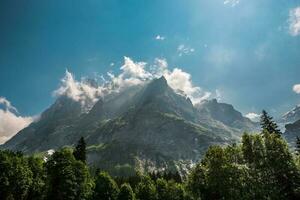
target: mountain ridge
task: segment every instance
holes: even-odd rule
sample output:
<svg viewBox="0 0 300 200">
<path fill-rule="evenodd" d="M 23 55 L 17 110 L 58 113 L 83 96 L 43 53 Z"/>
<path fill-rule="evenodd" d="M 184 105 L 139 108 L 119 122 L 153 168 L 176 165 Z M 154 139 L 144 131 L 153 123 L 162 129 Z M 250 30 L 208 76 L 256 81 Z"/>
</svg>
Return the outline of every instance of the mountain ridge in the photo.
<svg viewBox="0 0 300 200">
<path fill-rule="evenodd" d="M 59 97 L 55 103 L 41 115 L 41 119 L 22 130 L 14 137 L 1 147 L 4 148 L 32 153 L 74 145 L 81 136 L 85 138 L 89 147 L 88 154 L 88 161 L 90 165 L 108 169 L 113 169 L 117 166 L 127 165 L 142 170 L 150 171 L 156 169 L 166 169 L 183 171 L 193 163 L 197 162 L 210 145 L 219 144 L 225 145 L 238 141 L 243 131 L 249 130 L 251 123 L 230 105 L 218 103 L 215 99 L 199 107 L 194 106 L 189 98 L 176 93 L 168 84 L 166 78 L 162 77 L 140 86 L 135 86 L 128 89 L 101 99 L 87 112 L 81 109 L 80 103 L 66 97 Z M 234 114 L 230 122 L 222 120 L 224 116 L 218 118 L 216 113 Z M 235 126 L 238 120 L 240 126 Z M 216 106 L 213 110 L 211 106 Z"/>
</svg>

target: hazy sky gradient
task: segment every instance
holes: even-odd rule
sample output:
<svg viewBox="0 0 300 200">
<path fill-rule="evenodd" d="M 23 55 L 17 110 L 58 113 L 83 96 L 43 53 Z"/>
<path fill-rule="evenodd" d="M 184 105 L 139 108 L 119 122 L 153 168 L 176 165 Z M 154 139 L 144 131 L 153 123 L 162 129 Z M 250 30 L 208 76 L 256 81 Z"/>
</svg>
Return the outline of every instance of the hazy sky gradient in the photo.
<svg viewBox="0 0 300 200">
<path fill-rule="evenodd" d="M 64 75 L 66 68 L 79 78 L 85 76 L 94 76 L 95 73 L 104 74 L 109 71 L 118 72 L 125 55 L 136 61 L 153 62 L 155 58 L 165 58 L 168 62 L 170 68 L 178 67 L 191 74 L 194 84 L 205 90 L 213 93 L 217 90 L 221 97 L 221 101 L 230 103 L 245 114 L 251 112 L 257 113 L 264 108 L 270 111 L 274 115 L 279 115 L 300 103 L 300 95 L 293 91 L 293 86 L 300 83 L 300 34 L 300 24 L 296 8 L 300 7 L 300 0 L 163 0 L 97 0 L 76 1 L 70 0 L 53 0 L 49 1 L 31 0 L 22 1 L 20 0 L 0 1 L 0 95 L 9 100 L 18 110 L 20 114 L 28 116 L 39 114 L 53 102 L 52 92 L 59 87 L 59 81 Z"/>
</svg>

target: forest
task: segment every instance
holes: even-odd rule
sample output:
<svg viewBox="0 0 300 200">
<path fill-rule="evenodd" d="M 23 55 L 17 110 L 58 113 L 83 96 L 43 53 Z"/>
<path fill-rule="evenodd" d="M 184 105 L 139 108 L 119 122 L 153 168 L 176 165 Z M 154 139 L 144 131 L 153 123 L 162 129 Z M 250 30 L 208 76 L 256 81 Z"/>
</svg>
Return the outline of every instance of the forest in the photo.
<svg viewBox="0 0 300 200">
<path fill-rule="evenodd" d="M 114 177 L 100 169 L 94 171 L 89 168 L 86 161 L 86 144 L 82 137 L 75 148 L 63 148 L 56 151 L 46 160 L 36 155 L 26 155 L 21 152 L 6 150 L 0 150 L 0 200 L 135 200 L 217 200 L 226 199 L 263 200 L 300 199 L 300 141 L 298 137 L 296 147 L 290 147 L 284 139 L 276 124 L 264 110 L 261 116 L 261 133 L 254 134 L 244 133 L 240 143 L 223 146 L 211 146 L 200 162 L 195 165 L 188 175 L 182 176 L 175 172 L 152 172 L 147 174 L 137 171 L 135 176 L 127 177 Z"/>
</svg>

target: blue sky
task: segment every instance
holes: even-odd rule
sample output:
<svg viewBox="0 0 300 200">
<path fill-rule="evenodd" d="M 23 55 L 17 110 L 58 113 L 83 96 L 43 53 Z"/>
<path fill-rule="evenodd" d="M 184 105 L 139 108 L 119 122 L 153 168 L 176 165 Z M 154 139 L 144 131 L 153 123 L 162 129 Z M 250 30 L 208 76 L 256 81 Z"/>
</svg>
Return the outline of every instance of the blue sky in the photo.
<svg viewBox="0 0 300 200">
<path fill-rule="evenodd" d="M 96 74 L 105 74 L 109 71 L 117 73 L 123 64 L 124 56 L 130 57 L 134 61 L 153 63 L 156 58 L 165 58 L 171 71 L 175 66 L 192 75 L 193 84 L 201 87 L 203 91 L 212 92 L 212 97 L 216 95 L 216 90 L 221 101 L 230 103 L 245 114 L 251 112 L 259 113 L 263 108 L 269 110 L 273 115 L 278 116 L 300 103 L 300 95 L 293 91 L 293 86 L 300 83 L 300 38 L 299 17 L 295 9 L 300 7 L 300 0 L 182 0 L 105 0 L 92 0 L 78 1 L 68 0 L 60 1 L 56 0 L 46 1 L 32 0 L 20 1 L 14 0 L 6 1 L 2 0 L 0 6 L 0 95 L 10 101 L 13 106 L 17 108 L 20 115 L 25 116 L 37 115 L 49 106 L 55 99 L 52 94 L 58 87 L 66 69 L 70 71 L 79 79 L 83 76 L 92 76 Z"/>
</svg>

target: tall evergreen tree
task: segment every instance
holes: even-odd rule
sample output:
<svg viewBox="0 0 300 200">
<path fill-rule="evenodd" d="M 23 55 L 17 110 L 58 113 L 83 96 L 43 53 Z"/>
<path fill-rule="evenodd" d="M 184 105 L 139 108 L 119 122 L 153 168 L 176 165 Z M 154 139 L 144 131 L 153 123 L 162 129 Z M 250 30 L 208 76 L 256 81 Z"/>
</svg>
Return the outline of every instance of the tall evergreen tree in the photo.
<svg viewBox="0 0 300 200">
<path fill-rule="evenodd" d="M 269 115 L 264 109 L 262 112 L 262 113 L 260 121 L 260 123 L 262 130 L 263 133 L 267 133 L 280 135 L 282 134 L 278 127 L 278 126 L 274 121 L 272 117 L 270 116 Z"/>
<path fill-rule="evenodd" d="M 76 146 L 74 151 L 73 154 L 76 160 L 82 161 L 82 162 L 86 163 L 86 145 L 85 141 L 83 137 L 81 137 L 77 144 L 77 146 Z"/>
</svg>

